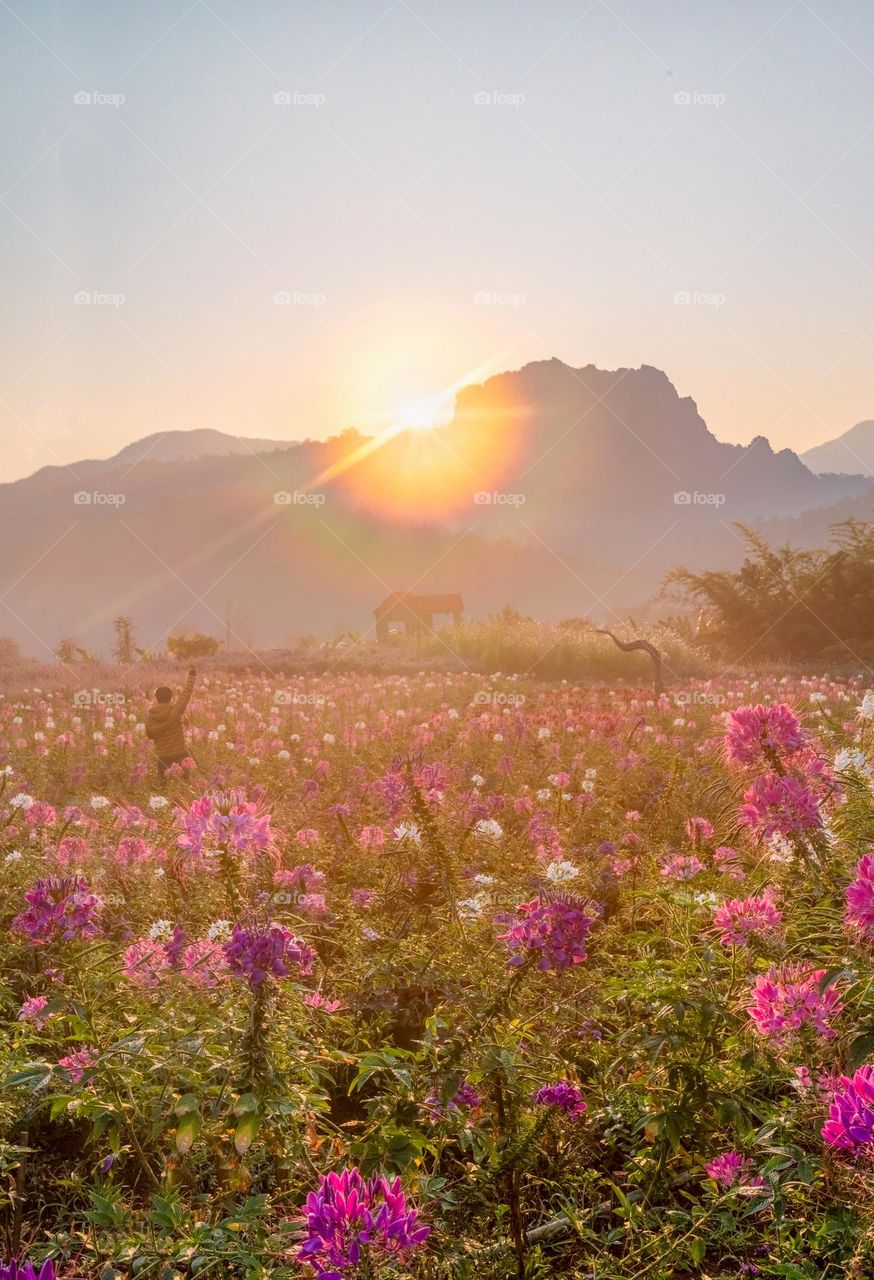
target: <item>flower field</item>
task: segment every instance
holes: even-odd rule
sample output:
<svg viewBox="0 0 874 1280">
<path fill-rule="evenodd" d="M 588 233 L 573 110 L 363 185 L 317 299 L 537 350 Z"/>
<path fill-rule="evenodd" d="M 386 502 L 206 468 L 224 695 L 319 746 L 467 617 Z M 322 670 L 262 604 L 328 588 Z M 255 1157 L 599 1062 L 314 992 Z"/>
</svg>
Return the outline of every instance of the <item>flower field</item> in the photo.
<svg viewBox="0 0 874 1280">
<path fill-rule="evenodd" d="M 0 1050 L 0 1263 L 0 1277 L 80 1278 L 449 1277 L 826 1277 L 874 1275 L 874 794 L 874 698 L 860 679 L 758 677 L 695 683 L 655 700 L 648 690 L 441 673 L 296 677 L 281 688 L 266 674 L 210 672 L 199 679 L 188 713 L 191 756 L 160 782 L 143 726 L 150 689 L 83 698 L 59 685 L 7 692 L 0 704 L 3 1041 Z"/>
</svg>

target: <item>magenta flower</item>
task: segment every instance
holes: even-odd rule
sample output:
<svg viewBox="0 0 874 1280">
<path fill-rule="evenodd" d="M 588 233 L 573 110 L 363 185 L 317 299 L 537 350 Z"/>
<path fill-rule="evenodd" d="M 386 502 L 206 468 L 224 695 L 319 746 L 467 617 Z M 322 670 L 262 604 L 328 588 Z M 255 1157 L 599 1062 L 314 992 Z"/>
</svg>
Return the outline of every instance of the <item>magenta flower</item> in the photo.
<svg viewBox="0 0 874 1280">
<path fill-rule="evenodd" d="M 245 978 L 254 989 L 269 976 L 284 978 L 290 975 L 290 965 L 296 965 L 302 975 L 311 973 L 316 954 L 307 944 L 282 925 L 274 922 L 266 925 L 243 926 L 234 924 L 230 938 L 222 945 L 230 974 Z"/>
<path fill-rule="evenodd" d="M 767 895 L 758 897 L 752 896 L 742 899 L 728 899 L 714 911 L 713 926 L 721 931 L 720 942 L 724 948 L 732 945 L 747 946 L 751 935 L 766 935 L 776 931 L 782 920 L 782 915 Z"/>
<path fill-rule="evenodd" d="M 33 1263 L 27 1262 L 19 1263 L 13 1260 L 8 1263 L 0 1263 L 0 1280 L 55 1280 L 55 1269 L 52 1260 L 46 1259 L 38 1271 Z"/>
<path fill-rule="evenodd" d="M 769 773 L 755 779 L 745 793 L 740 815 L 742 823 L 766 840 L 777 833 L 784 837 L 822 827 L 822 821 L 816 797 L 807 786 L 795 778 Z"/>
<path fill-rule="evenodd" d="M 812 968 L 805 964 L 774 967 L 756 978 L 751 994 L 752 1002 L 746 1009 L 756 1030 L 776 1043 L 781 1043 L 791 1034 L 808 1025 L 825 1038 L 832 1039 L 836 1034 L 829 1023 L 844 1008 L 834 982 L 820 992 L 819 983 L 826 970 Z"/>
<path fill-rule="evenodd" d="M 741 764 L 754 764 L 764 759 L 773 764 L 776 757 L 792 755 L 805 747 L 806 743 L 799 720 L 789 707 L 782 703 L 768 706 L 761 705 L 741 707 L 728 714 L 725 733 L 725 746 L 727 757 L 731 762 Z"/>
<path fill-rule="evenodd" d="M 542 1087 L 535 1093 L 534 1098 L 535 1103 L 563 1110 L 570 1117 L 575 1119 L 582 1115 L 587 1109 L 587 1104 L 583 1101 L 579 1090 L 566 1081 L 562 1080 L 554 1084 Z"/>
<path fill-rule="evenodd" d="M 14 931 L 27 935 L 30 945 L 40 945 L 57 938 L 67 939 L 93 937 L 98 931 L 98 926 L 93 918 L 101 904 L 99 898 L 91 892 L 86 880 L 82 876 L 40 878 L 24 895 L 29 908 L 14 918 L 11 926 Z"/>
<path fill-rule="evenodd" d="M 869 1147 L 874 1139 L 874 1066 L 864 1065 L 857 1069 L 852 1077 L 842 1076 L 838 1078 L 829 1110 L 829 1118 L 822 1127 L 822 1136 L 829 1145 L 844 1150 L 857 1151 L 863 1147 Z"/>
<path fill-rule="evenodd" d="M 752 1166 L 752 1160 L 743 1156 L 736 1150 L 732 1149 L 714 1158 L 705 1165 L 706 1173 L 724 1189 L 729 1189 L 737 1184 L 751 1186 L 764 1186 L 763 1180 L 759 1177 L 751 1178 L 747 1176 L 747 1172 Z"/>
<path fill-rule="evenodd" d="M 870 939 L 874 937 L 874 857 L 867 855 L 858 861 L 855 869 L 856 877 L 847 887 L 845 891 L 846 908 L 845 921 L 849 925 L 857 928 Z"/>
<path fill-rule="evenodd" d="M 97 1051 L 92 1047 L 86 1047 L 59 1059 L 57 1065 L 65 1070 L 69 1075 L 73 1083 L 77 1084 L 81 1082 L 86 1072 L 92 1069 L 97 1060 Z"/>
<path fill-rule="evenodd" d="M 587 915 L 578 905 L 560 898 L 544 901 L 538 898 L 520 905 L 517 909 L 522 918 L 512 925 L 506 934 L 500 935 L 499 940 L 506 941 L 512 954 L 509 963 L 514 966 L 523 965 L 530 956 L 538 956 L 537 967 L 542 970 L 566 968 L 586 960 L 585 944 L 596 917 Z"/>
<path fill-rule="evenodd" d="M 420 1224 L 417 1209 L 408 1205 L 399 1178 L 390 1183 L 385 1177 L 375 1176 L 365 1180 L 356 1168 L 322 1176 L 317 1190 L 309 1193 L 301 1212 L 301 1233 L 304 1237 L 297 1259 L 313 1267 L 316 1280 L 341 1280 L 344 1273 L 356 1268 L 363 1259 L 376 1263 L 380 1260 L 402 1261 L 428 1237 L 431 1228 Z"/>
</svg>

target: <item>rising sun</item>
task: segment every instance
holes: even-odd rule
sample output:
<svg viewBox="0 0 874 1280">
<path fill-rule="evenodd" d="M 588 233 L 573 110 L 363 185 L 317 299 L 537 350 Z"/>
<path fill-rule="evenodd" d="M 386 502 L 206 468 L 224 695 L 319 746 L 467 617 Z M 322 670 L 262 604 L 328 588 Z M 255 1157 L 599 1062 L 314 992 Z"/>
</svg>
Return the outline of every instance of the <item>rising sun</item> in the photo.
<svg viewBox="0 0 874 1280">
<path fill-rule="evenodd" d="M 396 421 L 399 428 L 420 431 L 427 430 L 446 422 L 451 413 L 451 401 L 448 406 L 444 398 L 436 398 L 428 399 L 424 398 L 410 401 L 402 405 L 397 415 Z"/>
</svg>

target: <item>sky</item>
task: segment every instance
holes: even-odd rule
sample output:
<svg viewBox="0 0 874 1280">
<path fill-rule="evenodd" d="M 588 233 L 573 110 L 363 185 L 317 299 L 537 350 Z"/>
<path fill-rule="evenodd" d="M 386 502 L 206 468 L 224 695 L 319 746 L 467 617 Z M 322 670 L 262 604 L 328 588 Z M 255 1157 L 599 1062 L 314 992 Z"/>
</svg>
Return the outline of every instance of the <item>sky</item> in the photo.
<svg viewBox="0 0 874 1280">
<path fill-rule="evenodd" d="M 554 355 L 575 366 L 662 367 L 722 440 L 743 443 L 765 434 L 776 447 L 808 448 L 874 415 L 871 372 L 874 343 L 874 10 L 866 0 L 526 0 L 247 0 L 118 0 L 0 0 L 0 78 L 4 127 L 0 140 L 0 480 L 12 480 L 47 464 L 104 456 L 153 431 L 201 427 L 289 440 L 380 428 L 463 382 Z"/>
</svg>

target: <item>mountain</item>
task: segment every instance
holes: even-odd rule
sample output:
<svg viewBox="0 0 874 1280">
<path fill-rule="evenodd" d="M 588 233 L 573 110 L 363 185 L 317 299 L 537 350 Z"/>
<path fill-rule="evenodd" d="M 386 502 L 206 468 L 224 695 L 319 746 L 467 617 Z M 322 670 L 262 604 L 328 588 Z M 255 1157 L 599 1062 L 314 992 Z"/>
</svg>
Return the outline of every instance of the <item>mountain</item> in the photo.
<svg viewBox="0 0 874 1280">
<path fill-rule="evenodd" d="M 469 614 L 479 616 L 509 604 L 540 617 L 606 616 L 652 597 L 666 569 L 681 560 L 690 567 L 736 565 L 742 551 L 731 522 L 795 518 L 874 491 L 864 477 L 816 476 L 790 451 L 774 452 L 763 438 L 745 447 L 723 444 L 710 433 L 691 399 L 680 397 L 664 373 L 649 367 L 607 371 L 540 361 L 460 391 L 453 420 L 432 430 L 402 432 L 377 442 L 351 430 L 326 441 L 252 442 L 233 454 L 204 451 L 204 433 L 170 433 L 103 461 L 48 468 L 0 489 L 0 634 L 12 635 L 29 652 L 45 657 L 66 633 L 98 652 L 108 652 L 113 617 L 130 614 L 143 644 L 156 648 L 179 626 L 221 635 L 228 620 L 235 642 L 283 643 L 296 634 L 352 628 L 366 633 L 373 609 L 391 590 L 461 591 Z"/>
<path fill-rule="evenodd" d="M 87 467 L 95 471 L 107 471 L 122 470 L 142 461 L 165 462 L 189 461 L 210 456 L 224 456 L 270 452 L 292 447 L 293 442 L 235 436 L 210 428 L 198 428 L 189 430 L 170 430 L 153 433 L 124 447 L 116 454 L 105 460 L 89 460 L 65 466 L 50 465 L 36 474 L 47 472 L 69 474 Z"/>
<path fill-rule="evenodd" d="M 841 435 L 832 440 L 810 449 L 800 456 L 804 464 L 817 474 L 854 474 L 874 477 L 874 421 L 867 420 L 857 424 Z"/>
</svg>

